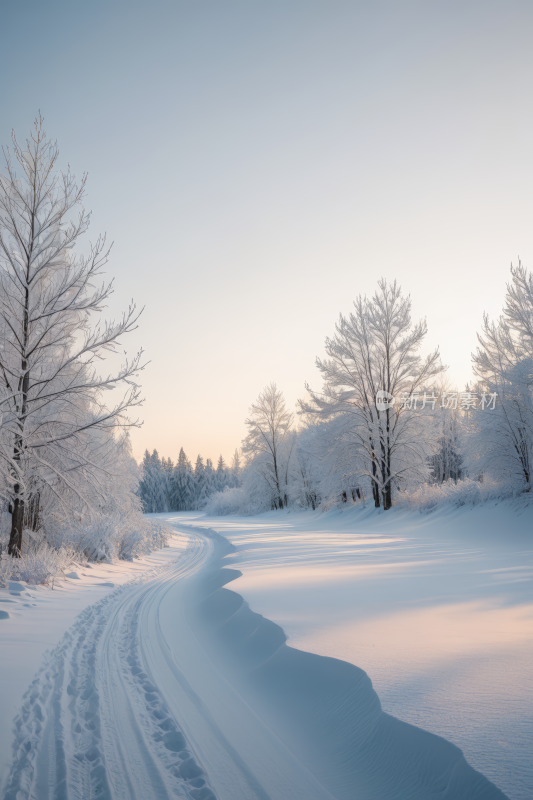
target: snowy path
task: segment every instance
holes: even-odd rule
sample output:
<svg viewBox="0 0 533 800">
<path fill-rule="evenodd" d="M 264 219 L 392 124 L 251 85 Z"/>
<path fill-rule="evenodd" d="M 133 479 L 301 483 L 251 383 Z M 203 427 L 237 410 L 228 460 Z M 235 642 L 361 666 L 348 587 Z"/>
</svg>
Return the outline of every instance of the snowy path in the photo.
<svg viewBox="0 0 533 800">
<path fill-rule="evenodd" d="M 23 797 L 48 798 L 134 798 L 187 796 L 184 780 L 174 774 L 176 765 L 182 762 L 173 753 L 185 749 L 177 727 L 164 711 L 164 704 L 152 690 L 149 674 L 144 671 L 139 644 L 144 632 L 140 628 L 139 614 L 143 605 L 169 583 L 197 570 L 211 552 L 210 542 L 201 536 L 190 536 L 190 547 L 176 563 L 121 588 L 85 610 L 63 638 L 32 686 L 19 719 L 18 754 L 9 781 L 5 798 L 19 798 L 19 789 L 24 791 Z"/>
<path fill-rule="evenodd" d="M 85 610 L 56 647 L 28 691 L 18 722 L 17 752 L 4 795 L 5 800 L 60 800 L 182 798 L 194 800 L 267 800 L 271 798 L 327 800 L 330 796 L 234 691 L 209 660 L 187 624 L 184 608 L 188 581 L 207 563 L 216 545 L 208 535 L 189 533 L 189 547 L 175 562 L 118 589 Z"/>
</svg>

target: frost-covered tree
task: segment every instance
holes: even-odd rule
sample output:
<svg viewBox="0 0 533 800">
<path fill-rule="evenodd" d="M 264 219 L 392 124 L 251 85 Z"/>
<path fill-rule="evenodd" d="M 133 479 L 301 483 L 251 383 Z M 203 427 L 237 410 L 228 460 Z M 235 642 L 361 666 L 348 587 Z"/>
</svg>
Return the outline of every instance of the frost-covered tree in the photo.
<svg viewBox="0 0 533 800">
<path fill-rule="evenodd" d="M 507 285 L 504 310 L 504 316 L 508 326 L 513 333 L 517 347 L 524 356 L 533 358 L 533 275 L 519 262 L 517 267 L 511 266 L 511 280 Z"/>
<path fill-rule="evenodd" d="M 481 475 L 486 473 L 498 481 L 508 481 L 529 491 L 532 478 L 533 456 L 533 400 L 528 381 L 533 369 L 533 361 L 526 359 L 509 369 L 505 378 L 501 377 L 486 380 L 476 387 L 485 410 L 478 409 L 465 427 L 468 445 L 468 464 L 471 473 Z"/>
<path fill-rule="evenodd" d="M 497 396 L 497 402 L 491 410 L 477 413 L 471 421 L 470 428 L 471 457 L 477 458 L 477 466 L 499 478 L 504 478 L 519 482 L 529 489 L 533 459 L 533 278 L 520 262 L 517 267 L 511 267 L 511 280 L 507 285 L 503 316 L 492 322 L 485 313 L 481 332 L 478 336 L 479 345 L 473 356 L 474 371 L 479 381 L 478 392 L 482 397 Z"/>
<path fill-rule="evenodd" d="M 463 450 L 465 442 L 464 431 L 464 420 L 468 422 L 469 410 L 463 410 L 457 399 L 461 397 L 461 393 L 451 387 L 448 379 L 442 378 L 437 385 L 436 390 L 441 402 L 437 412 L 433 417 L 435 439 L 434 440 L 434 450 L 430 457 L 431 475 L 431 483 L 443 483 L 449 480 L 456 482 L 465 476 L 464 457 Z M 466 393 L 472 393 L 470 388 L 467 384 Z"/>
<path fill-rule="evenodd" d="M 242 468 L 241 457 L 238 448 L 236 448 L 233 455 L 230 468 L 231 478 L 231 486 L 235 487 L 239 486 L 241 477 Z"/>
<path fill-rule="evenodd" d="M 138 492 L 143 504 L 144 512 L 149 513 L 202 509 L 210 496 L 232 484 L 233 479 L 225 464 L 224 459 L 220 456 L 216 471 L 211 459 L 207 458 L 205 464 L 201 454 L 197 458 L 194 470 L 182 447 L 175 466 L 170 458 L 161 458 L 156 450 L 151 454 L 146 450 L 141 467 L 141 478 Z"/>
<path fill-rule="evenodd" d="M 316 432 L 316 425 L 311 425 L 296 433 L 295 438 L 295 445 L 293 449 L 293 456 L 290 460 L 289 465 L 290 473 L 288 483 L 290 500 L 305 508 L 309 507 L 316 510 L 321 500 L 320 486 L 323 474 L 323 464 L 317 451 Z"/>
<path fill-rule="evenodd" d="M 216 491 L 222 491 L 228 484 L 228 470 L 225 462 L 221 454 L 217 463 L 216 474 Z"/>
<path fill-rule="evenodd" d="M 99 237 L 85 256 L 73 254 L 76 245 L 89 226 L 90 216 L 83 208 L 86 176 L 77 184 L 69 169 L 63 173 L 57 173 L 58 148 L 46 135 L 39 117 L 29 140 L 21 147 L 13 134 L 13 151 L 4 150 L 6 170 L 0 177 L 0 363 L 2 426 L 0 438 L 0 467 L 12 520 L 9 553 L 20 554 L 26 509 L 31 507 L 33 515 L 44 490 L 57 497 L 73 492 L 88 502 L 80 475 L 93 482 L 99 469 L 98 459 L 92 460 L 91 430 L 111 431 L 131 424 L 124 414 L 142 401 L 135 377 L 142 367 L 140 353 L 127 360 L 115 373 L 101 376 L 95 368 L 108 352 L 115 352 L 121 337 L 135 329 L 139 314 L 132 304 L 118 322 L 106 322 L 91 328 L 91 315 L 102 310 L 113 289 L 112 283 L 95 285 L 109 256 L 104 237 Z M 126 392 L 111 409 L 103 403 L 103 391 L 123 386 Z M 75 470 L 77 481 L 70 480 Z"/>
<path fill-rule="evenodd" d="M 155 448 L 151 455 L 146 449 L 142 464 L 142 476 L 139 487 L 139 492 L 145 513 L 159 513 L 169 511 L 169 476 L 168 471 L 164 468 L 163 463 L 159 456 L 158 452 Z"/>
<path fill-rule="evenodd" d="M 206 470 L 202 456 L 198 454 L 194 470 L 195 489 L 194 504 L 194 508 L 199 509 L 206 501 L 209 495 L 207 487 Z"/>
<path fill-rule="evenodd" d="M 247 458 L 247 462 L 262 479 L 273 509 L 280 509 L 287 505 L 288 499 L 287 477 L 290 454 L 292 445 L 291 430 L 293 415 L 287 410 L 283 394 L 277 388 L 276 383 L 271 383 L 261 393 L 250 409 L 250 415 L 245 422 L 249 432 L 243 442 L 242 449 Z"/>
<path fill-rule="evenodd" d="M 217 486 L 218 482 L 211 458 L 207 458 L 206 461 L 204 473 L 205 485 L 205 494 L 208 496 L 217 490 Z"/>
<path fill-rule="evenodd" d="M 433 482 L 440 483 L 450 480 L 457 481 L 463 477 L 463 456 L 460 450 L 460 445 L 459 441 L 461 420 L 456 415 L 450 414 L 447 409 L 443 409 L 439 423 L 440 432 L 436 438 L 436 449 L 430 458 Z"/>
<path fill-rule="evenodd" d="M 378 289 L 371 299 L 360 296 L 354 301 L 354 310 L 346 317 L 341 314 L 333 337 L 326 339 L 327 359 L 316 359 L 323 379 L 323 392 L 314 392 L 307 386 L 310 400 L 300 402 L 300 412 L 326 419 L 347 415 L 348 424 L 344 426 L 343 440 L 349 442 L 357 477 L 370 479 L 375 506 L 391 507 L 393 488 L 405 485 L 407 479 L 426 479 L 428 470 L 427 461 L 432 433 L 424 424 L 427 413 L 421 416 L 412 406 L 414 401 L 401 402 L 410 396 L 415 398 L 429 386 L 442 369 L 438 349 L 423 359 L 418 352 L 428 331 L 425 319 L 413 325 L 411 318 L 411 299 L 403 296 L 397 282 L 390 284 L 384 278 L 378 282 Z M 395 398 L 396 404 L 383 403 L 387 407 L 381 410 L 376 401 L 379 392 L 384 392 L 386 399 Z"/>
<path fill-rule="evenodd" d="M 137 492 L 139 477 L 139 468 L 131 454 L 131 447 L 127 433 L 122 432 L 96 431 L 93 435 L 100 440 L 98 451 L 101 473 L 106 476 L 99 484 L 91 488 L 91 508 L 79 501 L 76 495 L 69 497 L 65 514 L 50 493 L 49 487 L 45 487 L 41 499 L 41 507 L 44 519 L 43 526 L 46 541 L 61 557 L 61 548 L 83 554 L 91 560 L 103 560 L 111 562 L 118 558 L 130 559 L 160 547 L 165 543 L 166 535 L 160 522 L 143 519 L 141 500 Z M 23 550 L 23 563 L 27 553 L 37 561 L 41 558 L 40 549 L 31 553 L 31 546 Z M 30 532 L 25 529 L 25 536 Z"/>
<path fill-rule="evenodd" d="M 349 414 L 338 414 L 324 420 L 317 419 L 303 430 L 301 436 L 304 449 L 316 460 L 313 468 L 314 484 L 321 499 L 327 502 L 337 502 L 358 501 L 372 495 L 373 482 L 365 475 L 364 463 L 354 451 L 351 434 L 352 420 Z"/>
</svg>

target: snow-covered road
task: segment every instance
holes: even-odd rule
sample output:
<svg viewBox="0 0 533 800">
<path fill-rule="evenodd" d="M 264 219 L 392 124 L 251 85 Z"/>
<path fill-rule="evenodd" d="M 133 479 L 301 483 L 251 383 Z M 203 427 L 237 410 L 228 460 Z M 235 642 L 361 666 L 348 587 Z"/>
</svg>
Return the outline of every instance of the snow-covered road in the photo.
<svg viewBox="0 0 533 800">
<path fill-rule="evenodd" d="M 188 532 L 189 545 L 177 560 L 125 585 L 86 609 L 63 637 L 31 685 L 17 721 L 16 757 L 3 794 L 5 800 L 102 799 L 144 800 L 174 798 L 197 800 L 266 800 L 270 798 L 325 800 L 330 796 L 226 682 L 207 657 L 187 624 L 185 598 L 190 580 L 211 557 L 217 543 L 207 534 Z"/>
<path fill-rule="evenodd" d="M 155 687 L 143 657 L 146 646 L 145 614 L 164 596 L 165 590 L 173 582 L 195 572 L 208 557 L 213 548 L 210 540 L 200 535 L 191 535 L 189 547 L 174 563 L 123 586 L 86 609 L 55 648 L 30 688 L 18 721 L 18 751 L 7 786 L 6 798 L 112 798 L 186 797 L 185 778 L 199 771 L 193 760 L 186 757 L 183 736 L 169 716 L 164 701 Z M 205 790 L 202 796 L 211 797 Z"/>
</svg>

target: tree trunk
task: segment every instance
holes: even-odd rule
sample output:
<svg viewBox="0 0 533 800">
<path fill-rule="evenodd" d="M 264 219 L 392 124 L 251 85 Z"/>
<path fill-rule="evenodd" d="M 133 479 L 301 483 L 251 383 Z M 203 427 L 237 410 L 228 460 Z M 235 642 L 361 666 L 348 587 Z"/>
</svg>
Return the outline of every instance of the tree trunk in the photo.
<svg viewBox="0 0 533 800">
<path fill-rule="evenodd" d="M 24 528 L 34 531 L 38 531 L 41 527 L 40 510 L 40 492 L 32 493 L 25 503 Z"/>
<path fill-rule="evenodd" d="M 373 442 L 371 438 L 370 443 L 371 447 L 372 467 L 372 474 L 374 478 L 372 482 L 372 490 L 375 506 L 376 508 L 380 508 L 380 493 L 379 488 L 375 479 L 377 474 L 376 458 L 373 446 Z"/>
<path fill-rule="evenodd" d="M 390 429 L 390 410 L 386 409 L 386 425 L 387 437 L 386 441 L 387 469 L 387 479 L 388 483 L 386 485 L 386 503 L 385 510 L 392 508 L 392 484 L 391 477 L 392 473 L 391 454 Z"/>
<path fill-rule="evenodd" d="M 9 555 L 18 558 L 21 556 L 22 546 L 23 524 L 24 516 L 24 500 L 17 495 L 13 503 L 11 532 L 8 550 Z M 20 487 L 15 485 L 15 490 L 18 494 Z"/>
<path fill-rule="evenodd" d="M 20 409 L 19 425 L 20 433 L 15 438 L 13 459 L 20 466 L 23 447 L 24 422 L 27 409 L 27 401 L 29 385 L 28 363 L 26 359 L 26 348 L 28 339 L 29 299 L 29 291 L 26 287 L 25 294 L 24 321 L 23 330 L 23 344 L 24 348 L 21 363 L 22 375 L 19 381 L 18 389 L 22 395 L 20 408 L 17 402 L 17 411 Z M 20 557 L 22 553 L 22 542 L 24 519 L 24 495 L 21 496 L 21 485 L 17 482 L 14 487 L 14 494 L 11 532 L 8 553 L 14 557 Z M 29 279 L 29 267 L 25 276 Z M 33 233 L 33 222 L 32 224 L 32 235 Z"/>
</svg>

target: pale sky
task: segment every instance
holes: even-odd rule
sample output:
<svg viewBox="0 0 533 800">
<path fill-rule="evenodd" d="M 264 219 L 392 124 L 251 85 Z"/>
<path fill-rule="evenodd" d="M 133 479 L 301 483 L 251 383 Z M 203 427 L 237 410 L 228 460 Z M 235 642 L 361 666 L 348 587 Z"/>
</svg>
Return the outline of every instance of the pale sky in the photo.
<svg viewBox="0 0 533 800">
<path fill-rule="evenodd" d="M 143 346 L 150 363 L 143 374 L 145 426 L 131 434 L 137 458 L 147 446 L 175 459 L 182 445 L 190 457 L 229 457 L 244 435 L 247 409 L 267 383 L 275 380 L 291 407 L 304 392 L 304 381 L 320 386 L 315 361 L 340 312 L 347 313 L 358 293 L 372 293 L 378 277 L 397 278 L 413 301 L 413 318 L 428 318 L 427 350 L 439 344 L 452 383 L 463 385 L 471 376 L 470 357 L 484 313 L 499 314 L 511 260 L 533 268 L 532 121 L 533 3 L 508 0 L 317 2 L 310 0 L 226 1 L 38 0 L 4 0 L 0 5 L 2 33 L 0 143 L 8 143 L 12 127 L 23 140 L 40 108 L 49 134 L 58 139 L 63 164 L 70 163 L 75 173 L 89 172 L 87 207 L 93 209 L 92 238 L 104 230 L 115 243 L 107 274 L 117 278 L 110 314 L 118 314 L 132 298 L 146 307 L 138 331 L 123 342 L 128 351 Z"/>
</svg>

